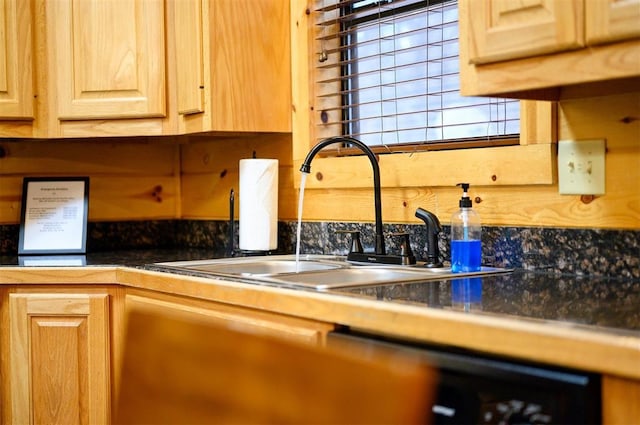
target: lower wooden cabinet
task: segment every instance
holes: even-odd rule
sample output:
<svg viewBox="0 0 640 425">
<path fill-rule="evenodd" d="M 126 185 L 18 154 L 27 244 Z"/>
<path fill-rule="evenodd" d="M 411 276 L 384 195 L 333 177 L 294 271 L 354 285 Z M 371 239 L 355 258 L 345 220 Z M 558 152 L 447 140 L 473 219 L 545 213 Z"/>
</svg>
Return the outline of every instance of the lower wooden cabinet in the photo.
<svg viewBox="0 0 640 425">
<path fill-rule="evenodd" d="M 164 315 L 228 327 L 244 331 L 264 334 L 308 344 L 325 346 L 327 333 L 335 328 L 334 324 L 310 320 L 259 310 L 188 297 L 170 295 L 142 289 L 126 288 L 124 307 L 118 306 L 113 309 L 126 318 L 126 311 L 133 309 L 149 311 Z M 121 321 L 119 325 L 114 326 L 112 340 L 115 346 L 114 355 L 112 361 L 112 390 L 113 400 L 117 400 L 120 389 L 120 385 L 123 353 L 126 348 L 123 343 L 126 336 L 126 319 Z"/>
<path fill-rule="evenodd" d="M 630 424 L 637 423 L 640 419 L 640 381 L 608 375 L 602 376 L 602 424 Z"/>
<path fill-rule="evenodd" d="M 0 285 L 0 423 L 13 424 L 110 424 L 113 416 L 114 402 L 119 392 L 121 363 L 126 327 L 126 313 L 128 309 L 144 309 L 175 317 L 184 317 L 252 332 L 262 333 L 316 345 L 325 345 L 327 333 L 334 329 L 334 325 L 330 323 L 300 318 L 263 310 L 118 285 L 52 285 Z M 640 380 L 610 376 L 602 376 L 602 424 L 630 423 L 639 417 Z"/>
<path fill-rule="evenodd" d="M 134 308 L 152 310 L 159 312 L 165 315 L 180 316 L 239 329 L 244 331 L 261 333 L 315 345 L 325 345 L 327 333 L 335 327 L 331 324 L 242 307 L 191 298 L 167 295 L 146 291 L 134 291 L 127 292 L 126 303 L 126 309 Z"/>
<path fill-rule="evenodd" d="M 6 361 L 3 367 L 3 402 L 8 402 L 11 408 L 3 407 L 2 418 L 4 423 L 27 424 L 61 423 L 70 424 L 109 423 L 111 407 L 110 398 L 110 332 L 109 293 L 87 293 L 82 291 L 48 292 L 44 288 L 43 292 L 17 293 L 6 293 L 3 318 L 8 319 L 9 327 L 3 326 L 8 332 L 9 338 L 3 338 L 3 342 L 8 345 L 8 350 L 3 350 Z"/>
<path fill-rule="evenodd" d="M 165 315 L 184 316 L 248 331 L 262 333 L 316 345 L 324 345 L 327 333 L 334 328 L 332 324 L 247 308 L 187 297 L 176 296 L 115 285 L 102 287 L 81 285 L 0 286 L 0 390 L 0 423 L 15 424 L 107 424 L 111 422 L 113 402 L 119 391 L 120 369 L 126 325 L 126 310 L 132 308 L 152 309 Z"/>
</svg>

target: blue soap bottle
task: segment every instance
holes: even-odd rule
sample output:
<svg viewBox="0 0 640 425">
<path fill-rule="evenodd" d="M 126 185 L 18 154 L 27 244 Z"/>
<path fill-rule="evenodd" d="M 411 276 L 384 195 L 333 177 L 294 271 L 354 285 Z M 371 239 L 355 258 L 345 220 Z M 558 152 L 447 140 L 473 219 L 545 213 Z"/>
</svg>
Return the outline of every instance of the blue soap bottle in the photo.
<svg viewBox="0 0 640 425">
<path fill-rule="evenodd" d="M 460 183 L 456 186 L 462 187 L 463 194 L 459 202 L 459 208 L 453 215 L 451 221 L 451 262 L 452 272 L 456 273 L 463 272 L 472 272 L 481 270 L 481 224 L 479 215 L 472 208 L 472 202 L 468 195 L 469 183 Z"/>
</svg>

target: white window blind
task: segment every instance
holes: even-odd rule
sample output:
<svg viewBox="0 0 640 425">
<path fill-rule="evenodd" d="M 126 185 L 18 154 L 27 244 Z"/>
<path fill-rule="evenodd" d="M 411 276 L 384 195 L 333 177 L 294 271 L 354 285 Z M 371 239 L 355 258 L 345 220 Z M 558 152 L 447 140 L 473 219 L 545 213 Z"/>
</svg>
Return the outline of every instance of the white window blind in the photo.
<svg viewBox="0 0 640 425">
<path fill-rule="evenodd" d="M 316 134 L 318 139 L 341 134 L 360 139 L 369 146 L 481 141 L 490 144 L 506 138 L 517 138 L 519 131 L 519 102 L 515 100 L 471 97 L 462 97 L 459 92 L 458 15 L 457 1 L 374 0 L 315 0 L 315 27 L 314 58 L 317 123 Z"/>
</svg>

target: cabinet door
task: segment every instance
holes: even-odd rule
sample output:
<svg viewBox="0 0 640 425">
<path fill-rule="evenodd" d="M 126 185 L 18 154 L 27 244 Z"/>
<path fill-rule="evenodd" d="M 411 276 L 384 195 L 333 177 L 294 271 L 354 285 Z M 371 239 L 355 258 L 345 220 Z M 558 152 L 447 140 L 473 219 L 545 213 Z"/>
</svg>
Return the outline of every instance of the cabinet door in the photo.
<svg viewBox="0 0 640 425">
<path fill-rule="evenodd" d="M 160 0 L 130 0 L 122 1 L 100 0 L 58 0 L 46 2 L 47 50 L 52 59 L 50 63 L 58 77 L 50 83 L 57 85 L 57 117 L 62 120 L 113 118 L 127 118 L 160 117 L 165 115 L 165 75 L 164 2 Z"/>
<path fill-rule="evenodd" d="M 202 0 L 173 0 L 170 4 L 173 9 L 175 24 L 175 65 L 177 85 L 177 110 L 179 114 L 184 115 L 203 112 L 204 108 L 203 44 L 203 9 Z"/>
<path fill-rule="evenodd" d="M 208 0 L 210 61 L 211 109 L 212 129 L 220 131 L 248 131 L 291 132 L 291 86 L 290 13 L 288 1 L 245 0 Z"/>
<path fill-rule="evenodd" d="M 318 322 L 260 311 L 193 299 L 188 299 L 173 297 L 152 296 L 146 297 L 127 294 L 126 299 L 126 309 L 138 309 L 155 311 L 163 314 L 205 321 L 219 325 L 227 325 L 236 329 L 260 333 L 314 345 L 324 345 L 327 333 L 335 327 L 331 324 Z"/>
<path fill-rule="evenodd" d="M 0 0 L 0 119 L 23 120 L 30 120 L 34 118 L 33 109 L 34 95 L 32 59 L 32 18 L 31 2 L 22 0 Z"/>
<path fill-rule="evenodd" d="M 585 8 L 586 38 L 587 44 L 596 44 L 605 42 L 616 41 L 640 36 L 640 0 L 585 0 Z"/>
<path fill-rule="evenodd" d="M 584 44 L 584 25 L 582 19 L 582 0 L 523 0 L 519 1 L 507 0 L 493 0 L 481 1 L 467 0 L 467 8 L 460 8 L 467 11 L 468 15 L 465 20 L 470 26 L 470 35 L 472 39 L 469 58 L 471 63 L 484 63 L 533 56 L 578 48 Z"/>
<path fill-rule="evenodd" d="M 70 424 L 109 423 L 109 380 L 109 328 L 108 295 L 104 294 L 10 294 L 9 300 L 10 344 L 10 391 L 12 399 L 12 423 L 59 423 Z"/>
<path fill-rule="evenodd" d="M 640 416 L 640 381 L 613 376 L 605 375 L 602 379 L 602 424 L 628 424 L 637 423 Z"/>
</svg>

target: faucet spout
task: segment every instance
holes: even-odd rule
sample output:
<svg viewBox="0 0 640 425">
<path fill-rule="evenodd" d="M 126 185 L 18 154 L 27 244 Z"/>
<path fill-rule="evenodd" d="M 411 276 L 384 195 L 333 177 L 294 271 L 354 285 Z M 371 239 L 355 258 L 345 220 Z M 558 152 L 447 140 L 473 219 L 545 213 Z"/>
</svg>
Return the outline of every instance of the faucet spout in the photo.
<svg viewBox="0 0 640 425">
<path fill-rule="evenodd" d="M 337 143 L 348 143 L 360 149 L 367 156 L 370 161 L 373 172 L 374 194 L 375 218 L 375 255 L 386 255 L 383 231 L 382 215 L 381 196 L 380 171 L 376 156 L 366 144 L 354 138 L 341 136 L 329 138 L 321 141 L 312 148 L 307 155 L 299 171 L 309 174 L 311 169 L 310 165 L 313 159 L 320 150 L 329 145 Z"/>
</svg>

